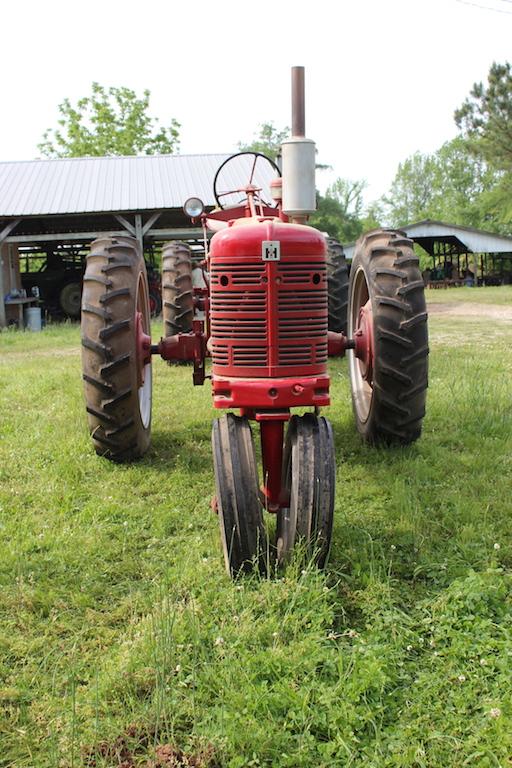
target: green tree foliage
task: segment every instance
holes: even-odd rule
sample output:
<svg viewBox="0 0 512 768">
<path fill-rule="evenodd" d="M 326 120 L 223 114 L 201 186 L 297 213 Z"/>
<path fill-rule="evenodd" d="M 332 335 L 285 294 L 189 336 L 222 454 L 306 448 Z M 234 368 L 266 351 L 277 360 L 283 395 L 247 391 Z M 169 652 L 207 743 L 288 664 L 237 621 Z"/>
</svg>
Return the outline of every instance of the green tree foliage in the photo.
<svg viewBox="0 0 512 768">
<path fill-rule="evenodd" d="M 266 122 L 259 125 L 259 131 L 255 136 L 252 141 L 248 143 L 241 142 L 237 145 L 240 151 L 248 151 L 259 152 L 265 155 L 275 161 L 280 152 L 281 144 L 289 135 L 289 128 L 285 127 L 282 129 L 275 127 L 273 122 Z"/>
<path fill-rule="evenodd" d="M 442 220 L 466 226 L 497 228 L 489 212 L 489 206 L 485 205 L 484 198 L 497 183 L 498 176 L 481 157 L 473 153 L 466 138 L 458 137 L 446 143 L 436 152 L 428 156 L 418 152 L 400 163 L 389 193 L 383 200 L 387 213 L 387 218 L 393 226 L 401 226 L 427 218 Z"/>
<path fill-rule="evenodd" d="M 435 176 L 435 164 L 432 157 L 417 152 L 399 164 L 397 172 L 391 186 L 389 194 L 384 198 L 384 203 L 387 207 L 390 221 L 394 225 L 402 225 L 429 217 L 433 198 L 433 188 Z"/>
<path fill-rule="evenodd" d="M 114 87 L 106 88 L 93 81 L 91 95 L 78 100 L 75 106 L 66 98 L 58 107 L 60 115 L 57 129 L 48 129 L 43 136 L 43 140 L 37 147 L 46 157 L 68 157 L 153 154 L 173 153 L 179 146 L 179 123 L 172 118 L 170 127 L 161 126 L 157 120 L 148 114 L 150 91 L 145 89 L 142 98 L 138 98 L 134 91 L 125 87 Z"/>
<path fill-rule="evenodd" d="M 501 64 L 493 63 L 489 71 L 487 87 L 482 82 L 474 84 L 469 96 L 463 104 L 455 113 L 455 122 L 471 143 L 472 148 L 484 157 L 488 164 L 501 171 L 512 172 L 512 72 L 510 63 Z"/>
<path fill-rule="evenodd" d="M 354 181 L 342 178 L 338 178 L 332 185 L 328 187 L 324 196 L 317 195 L 317 211 L 310 219 L 311 225 L 326 233 L 343 243 L 353 242 L 364 231 L 364 212 L 363 193 L 366 186 L 366 181 Z"/>
<path fill-rule="evenodd" d="M 507 233 L 512 232 L 512 69 L 509 62 L 503 64 L 493 63 L 489 71 L 487 85 L 480 82 L 474 84 L 469 96 L 455 114 L 455 121 L 465 137 L 474 156 L 483 158 L 490 168 L 495 171 L 495 183 L 483 192 L 481 200 L 482 208 L 488 220 L 492 222 L 495 229 Z"/>
</svg>

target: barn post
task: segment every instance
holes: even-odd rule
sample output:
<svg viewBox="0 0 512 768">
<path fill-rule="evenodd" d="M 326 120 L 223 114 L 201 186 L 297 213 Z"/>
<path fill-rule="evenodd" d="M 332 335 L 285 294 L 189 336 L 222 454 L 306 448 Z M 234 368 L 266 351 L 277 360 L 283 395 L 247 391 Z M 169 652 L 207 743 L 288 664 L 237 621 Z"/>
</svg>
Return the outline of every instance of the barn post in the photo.
<svg viewBox="0 0 512 768">
<path fill-rule="evenodd" d="M 2 247 L 0 242 L 0 329 L 6 326 L 6 315 L 4 299 L 4 290 L 3 273 L 4 263 L 2 253 Z"/>
<path fill-rule="evenodd" d="M 142 216 L 139 214 L 135 214 L 135 236 L 140 245 L 142 256 L 144 252 L 143 236 Z"/>
<path fill-rule="evenodd" d="M 0 233 L 0 329 L 7 325 L 5 305 L 4 297 L 5 293 L 4 276 L 4 265 L 3 250 L 2 246 L 4 241 L 18 224 L 22 220 L 19 218 L 9 222 Z M 9 278 L 10 280 L 11 268 L 11 264 L 9 258 Z"/>
</svg>

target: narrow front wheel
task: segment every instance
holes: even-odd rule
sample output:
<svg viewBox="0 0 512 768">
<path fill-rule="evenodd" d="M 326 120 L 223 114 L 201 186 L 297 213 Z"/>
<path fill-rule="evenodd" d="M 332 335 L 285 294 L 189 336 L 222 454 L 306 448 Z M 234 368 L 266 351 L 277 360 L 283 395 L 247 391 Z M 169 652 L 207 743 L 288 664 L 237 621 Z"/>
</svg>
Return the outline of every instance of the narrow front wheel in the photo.
<svg viewBox="0 0 512 768">
<path fill-rule="evenodd" d="M 335 491 L 335 455 L 332 428 L 327 419 L 311 414 L 307 414 L 301 417 L 293 416 L 287 430 L 284 459 L 284 477 L 286 493 L 289 500 L 288 507 L 279 510 L 277 524 L 277 557 L 279 562 L 286 562 L 295 546 L 302 542 L 307 558 L 313 558 L 319 567 L 324 567 L 329 554 L 332 534 Z"/>
<path fill-rule="evenodd" d="M 212 442 L 217 498 L 217 504 L 225 563 L 228 573 L 233 577 L 244 571 L 250 571 L 255 565 L 263 567 L 267 546 L 258 486 L 258 475 L 251 428 L 248 419 L 230 414 L 226 414 L 213 422 Z"/>
</svg>

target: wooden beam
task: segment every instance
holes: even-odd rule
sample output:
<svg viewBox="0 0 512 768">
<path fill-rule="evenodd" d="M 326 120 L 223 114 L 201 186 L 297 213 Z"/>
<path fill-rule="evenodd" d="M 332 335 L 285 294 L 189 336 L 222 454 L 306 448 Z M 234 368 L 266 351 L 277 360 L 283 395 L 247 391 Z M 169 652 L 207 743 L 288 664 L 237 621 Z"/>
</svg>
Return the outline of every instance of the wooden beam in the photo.
<svg viewBox="0 0 512 768">
<path fill-rule="evenodd" d="M 161 214 L 157 212 L 153 214 L 143 226 L 142 229 L 142 233 L 144 237 L 149 230 L 150 230 L 153 225 L 157 221 Z"/>
<path fill-rule="evenodd" d="M 0 233 L 0 244 L 5 240 L 12 231 L 20 222 L 22 218 L 18 218 L 9 222 Z"/>
<path fill-rule="evenodd" d="M 6 326 L 6 315 L 4 299 L 4 293 L 3 270 L 3 263 L 2 246 L 0 242 L 0 329 Z"/>
<path fill-rule="evenodd" d="M 102 236 L 126 236 L 126 230 L 116 231 L 107 230 L 102 231 L 75 233 L 61 233 L 37 235 L 19 235 L 7 237 L 4 242 L 9 242 L 21 244 L 52 242 L 58 241 L 62 242 L 73 241 L 84 241 L 93 240 Z"/>
<path fill-rule="evenodd" d="M 141 249 L 141 253 L 145 252 L 144 251 L 144 245 L 143 241 L 144 237 L 143 235 L 142 220 L 142 216 L 139 214 L 135 214 L 135 236 L 139 244 Z"/>
<path fill-rule="evenodd" d="M 163 238 L 182 240 L 189 240 L 187 239 L 199 240 L 203 240 L 203 232 L 202 228 L 183 228 L 179 229 L 173 228 L 167 228 L 163 229 L 152 229 L 147 232 L 147 235 L 158 239 Z M 213 232 L 208 234 L 209 237 L 214 234 Z"/>
<path fill-rule="evenodd" d="M 136 235 L 136 229 L 126 218 L 119 214 L 114 214 L 114 218 L 129 232 L 129 234 L 135 237 Z"/>
</svg>

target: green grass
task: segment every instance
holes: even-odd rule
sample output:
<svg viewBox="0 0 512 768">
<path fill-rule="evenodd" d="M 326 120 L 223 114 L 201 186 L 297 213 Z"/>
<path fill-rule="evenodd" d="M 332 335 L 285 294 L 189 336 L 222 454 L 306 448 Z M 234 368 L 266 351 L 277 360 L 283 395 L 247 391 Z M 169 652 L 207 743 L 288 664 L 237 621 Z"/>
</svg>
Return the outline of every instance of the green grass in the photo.
<svg viewBox="0 0 512 768">
<path fill-rule="evenodd" d="M 113 465 L 93 454 L 87 433 L 81 390 L 78 327 L 61 325 L 33 335 L 13 332 L 0 334 L 0 766 L 16 768 L 193 765 L 237 768 L 242 766 L 448 768 L 509 766 L 512 753 L 512 415 L 510 398 L 512 322 L 494 320 L 483 339 L 478 318 L 431 318 L 431 368 L 428 413 L 421 441 L 408 449 L 376 450 L 363 446 L 354 432 L 345 361 L 332 364 L 333 406 L 326 411 L 334 426 L 337 448 L 337 496 L 333 551 L 325 574 L 293 562 L 285 573 L 231 582 L 224 573 L 216 519 L 209 506 L 213 488 L 210 446 L 211 403 L 208 388 L 192 388 L 190 369 L 156 362 L 152 450 L 143 461 L 127 466 Z M 175 760 L 164 762 L 164 744 L 175 747 Z M 468 290 L 480 302 L 492 289 Z M 430 292 L 452 300 L 461 290 Z"/>
<path fill-rule="evenodd" d="M 426 294 L 428 303 L 463 302 L 512 306 L 512 285 L 497 287 L 485 287 L 471 288 L 467 287 L 431 289 L 427 289 Z"/>
</svg>

